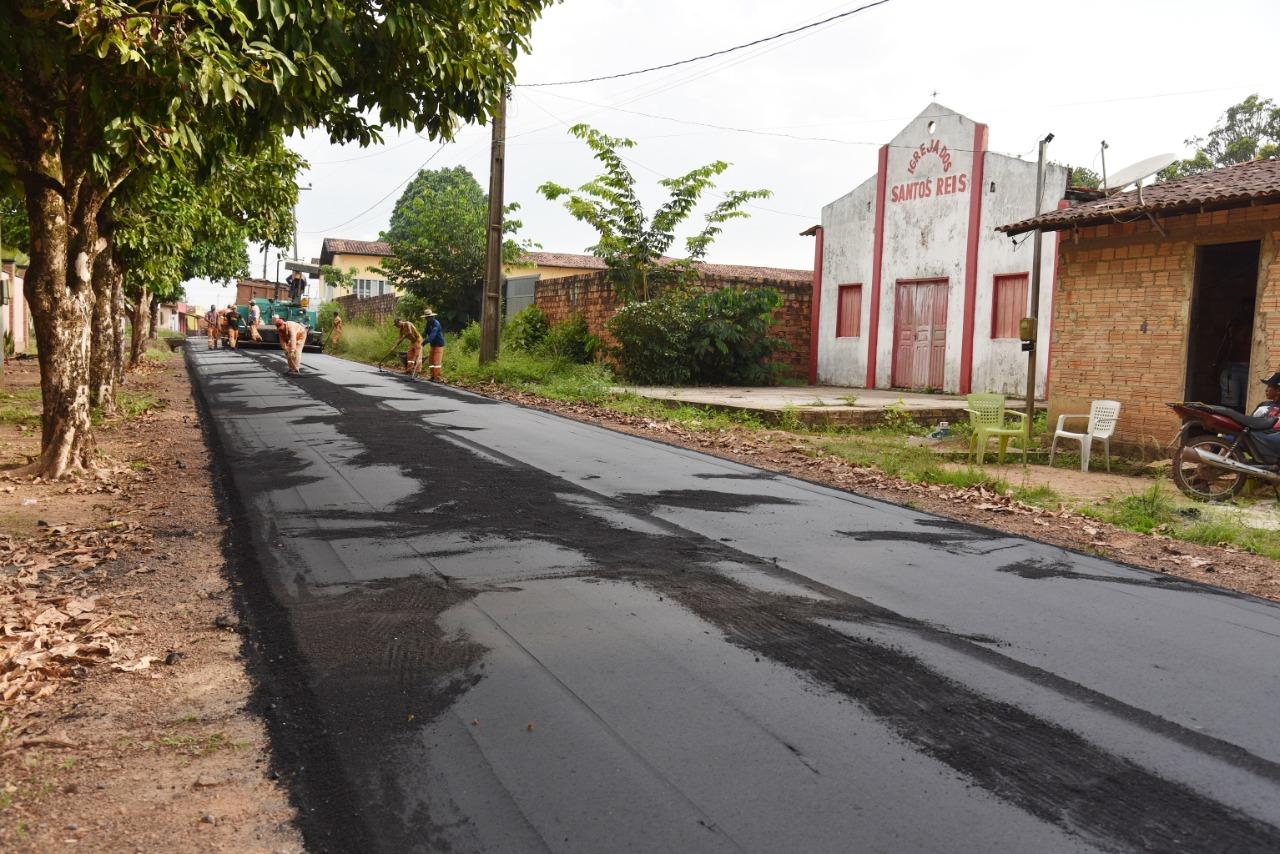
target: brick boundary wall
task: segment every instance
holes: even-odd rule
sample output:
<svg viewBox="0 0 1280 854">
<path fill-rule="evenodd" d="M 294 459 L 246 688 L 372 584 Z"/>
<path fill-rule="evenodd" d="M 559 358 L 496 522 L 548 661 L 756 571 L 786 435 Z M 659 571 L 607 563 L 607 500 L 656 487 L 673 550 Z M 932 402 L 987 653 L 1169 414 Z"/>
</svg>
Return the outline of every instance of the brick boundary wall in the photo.
<svg viewBox="0 0 1280 854">
<path fill-rule="evenodd" d="M 397 296 L 393 293 L 364 298 L 352 294 L 336 298 L 332 301 L 338 304 L 338 310 L 345 322 L 359 320 L 377 325 L 394 319 L 396 310 Z"/>
<path fill-rule="evenodd" d="M 771 288 L 779 292 L 783 303 L 775 313 L 771 334 L 786 341 L 787 347 L 775 352 L 774 362 L 785 367 L 788 376 L 807 380 L 809 370 L 811 283 L 769 279 L 747 280 L 700 275 L 698 287 L 708 291 L 724 288 Z M 535 302 L 553 325 L 576 311 L 582 314 L 591 333 L 609 344 L 614 343 L 605 326 L 621 305 L 604 271 L 538 281 L 535 288 Z"/>
<path fill-rule="evenodd" d="M 1164 403 L 1182 400 L 1185 394 L 1189 323 L 1198 246 L 1260 240 L 1259 275 L 1248 402 L 1250 410 L 1260 401 L 1262 389 L 1256 378 L 1280 369 L 1280 204 L 1259 206 L 1160 218 L 1167 236 L 1161 235 L 1148 220 L 1086 227 L 1061 233 L 1052 333 L 1048 424 L 1055 425 L 1059 414 L 1085 413 L 1093 399 L 1116 399 L 1123 405 L 1113 445 L 1149 456 L 1168 456 L 1167 447 L 1179 426 L 1179 419 Z"/>
</svg>

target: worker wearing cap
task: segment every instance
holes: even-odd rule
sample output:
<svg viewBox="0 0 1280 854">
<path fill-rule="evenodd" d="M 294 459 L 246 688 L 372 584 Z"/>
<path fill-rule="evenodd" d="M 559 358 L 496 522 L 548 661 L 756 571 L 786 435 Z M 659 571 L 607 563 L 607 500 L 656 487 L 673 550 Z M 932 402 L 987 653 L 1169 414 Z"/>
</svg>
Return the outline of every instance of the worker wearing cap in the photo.
<svg viewBox="0 0 1280 854">
<path fill-rule="evenodd" d="M 276 315 L 274 322 L 280 344 L 286 356 L 288 367 L 288 372 L 292 374 L 299 374 L 301 357 L 306 339 L 306 328 L 301 324 L 294 321 L 287 321 Z"/>
<path fill-rule="evenodd" d="M 442 375 L 442 367 L 445 342 L 442 327 L 435 313 L 429 307 L 423 316 L 425 323 L 423 333 L 429 347 L 429 360 L 430 380 L 437 382 L 443 382 Z"/>
<path fill-rule="evenodd" d="M 258 329 L 261 322 L 261 309 L 255 301 L 250 301 L 248 308 L 248 323 L 251 339 L 255 342 L 261 342 L 262 339 Z"/>
<path fill-rule="evenodd" d="M 235 306 L 229 303 L 223 314 L 226 325 L 228 341 L 231 349 L 236 349 L 238 341 L 239 324 L 240 318 Z"/>
<path fill-rule="evenodd" d="M 210 309 L 205 316 L 206 328 L 208 340 L 208 349 L 215 349 L 217 346 L 219 331 L 219 321 L 218 312 L 215 305 L 211 305 Z"/>
<path fill-rule="evenodd" d="M 423 343 L 423 336 L 409 320 L 397 319 L 395 324 L 400 333 L 393 350 L 397 349 L 401 341 L 409 341 L 409 347 L 405 362 L 405 374 L 416 377 L 420 371 L 422 363 Z"/>
</svg>

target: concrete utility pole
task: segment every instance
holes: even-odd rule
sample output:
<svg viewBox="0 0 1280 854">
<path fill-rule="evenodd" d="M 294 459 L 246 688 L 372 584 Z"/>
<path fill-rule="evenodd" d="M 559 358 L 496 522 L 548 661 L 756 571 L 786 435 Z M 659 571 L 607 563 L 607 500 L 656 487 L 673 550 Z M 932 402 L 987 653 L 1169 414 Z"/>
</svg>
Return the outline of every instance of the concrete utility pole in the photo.
<svg viewBox="0 0 1280 854">
<path fill-rule="evenodd" d="M 1042 246 L 1042 232 L 1038 227 L 1033 234 L 1033 259 L 1032 263 L 1028 334 L 1022 337 L 1028 340 L 1028 357 L 1026 399 L 1026 410 L 1028 437 L 1029 442 L 1032 422 L 1035 414 L 1034 408 L 1037 367 L 1038 318 L 1040 297 Z M 1039 152 L 1037 170 L 1037 183 L 1035 197 L 1035 215 L 1039 216 L 1042 212 L 1047 145 L 1053 140 L 1054 135 L 1050 133 L 1039 142 Z"/>
<path fill-rule="evenodd" d="M 506 95 L 505 90 L 493 115 L 489 207 L 486 256 L 486 272 L 481 309 L 481 334 L 479 361 L 483 364 L 494 360 L 497 356 L 499 347 L 500 307 L 500 293 L 502 270 L 504 169 L 505 171 L 505 111 Z"/>
</svg>

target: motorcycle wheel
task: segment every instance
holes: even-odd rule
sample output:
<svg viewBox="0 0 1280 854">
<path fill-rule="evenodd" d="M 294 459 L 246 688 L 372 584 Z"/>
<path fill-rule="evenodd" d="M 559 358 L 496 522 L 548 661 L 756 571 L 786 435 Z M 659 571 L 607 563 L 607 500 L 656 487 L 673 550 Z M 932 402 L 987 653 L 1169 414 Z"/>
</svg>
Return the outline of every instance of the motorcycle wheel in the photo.
<svg viewBox="0 0 1280 854">
<path fill-rule="evenodd" d="M 1198 447 L 1215 454 L 1237 460 L 1242 460 L 1239 451 L 1232 451 L 1232 443 L 1215 435 L 1203 435 L 1195 438 L 1178 447 L 1173 460 L 1172 477 L 1179 490 L 1193 499 L 1209 502 L 1226 501 L 1238 495 L 1244 488 L 1248 475 L 1220 469 L 1199 461 L 1185 458 L 1184 450 Z"/>
</svg>

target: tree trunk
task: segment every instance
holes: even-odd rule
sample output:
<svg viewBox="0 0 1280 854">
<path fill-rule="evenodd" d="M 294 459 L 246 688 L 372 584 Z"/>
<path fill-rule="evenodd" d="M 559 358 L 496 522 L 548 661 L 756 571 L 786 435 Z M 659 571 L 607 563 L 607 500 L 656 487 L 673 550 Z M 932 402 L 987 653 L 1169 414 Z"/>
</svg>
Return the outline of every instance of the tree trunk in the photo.
<svg viewBox="0 0 1280 854">
<path fill-rule="evenodd" d="M 149 318 L 149 304 L 152 297 L 144 288 L 134 302 L 132 314 L 130 319 L 131 329 L 131 340 L 129 366 L 134 367 L 139 364 L 145 347 L 146 328 Z"/>
<path fill-rule="evenodd" d="M 157 295 L 152 294 L 149 303 L 149 310 L 147 332 L 146 337 L 148 341 L 156 339 L 158 334 L 159 314 L 159 299 Z"/>
<path fill-rule="evenodd" d="M 115 272 L 112 288 L 111 331 L 113 384 L 117 389 L 124 384 L 124 376 L 126 353 L 126 344 L 124 330 L 126 310 L 123 283 L 123 269 L 113 252 L 113 264 Z"/>
<path fill-rule="evenodd" d="M 96 214 L 99 203 L 86 196 L 85 182 L 60 186 L 40 176 L 28 174 L 24 181 L 31 232 L 31 261 L 25 283 L 38 349 L 43 407 L 41 457 L 19 472 L 49 479 L 59 478 L 69 470 L 92 465 L 94 443 L 90 418 L 89 389 L 90 325 L 94 299 L 91 272 L 98 245 Z M 60 164 L 42 163 L 41 175 L 58 174 Z"/>
<path fill-rule="evenodd" d="M 113 333 L 114 293 L 119 274 L 112 249 L 109 244 L 96 255 L 93 267 L 93 287 L 94 293 L 91 323 L 91 346 L 89 382 L 90 405 L 101 409 L 105 414 L 115 414 L 117 410 L 115 378 L 115 355 L 118 351 Z"/>
</svg>

